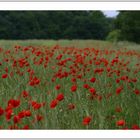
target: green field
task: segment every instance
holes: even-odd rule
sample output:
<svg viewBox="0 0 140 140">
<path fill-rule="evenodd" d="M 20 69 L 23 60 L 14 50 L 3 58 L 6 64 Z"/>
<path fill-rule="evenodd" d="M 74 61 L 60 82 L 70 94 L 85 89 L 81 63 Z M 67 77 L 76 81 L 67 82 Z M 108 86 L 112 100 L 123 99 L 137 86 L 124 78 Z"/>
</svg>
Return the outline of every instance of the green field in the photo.
<svg viewBox="0 0 140 140">
<path fill-rule="evenodd" d="M 107 41 L 93 40 L 39 40 L 33 39 L 35 40 L 0 40 L 0 46 L 5 48 L 8 47 L 12 47 L 16 45 L 27 46 L 46 46 L 51 47 L 57 44 L 61 45 L 59 46 L 68 47 L 74 47 L 72 46 L 79 47 L 97 47 L 95 48 L 100 47 L 113 47 L 118 49 L 119 48 L 123 48 L 138 50 L 139 52 L 140 48 L 140 45 L 138 44 L 128 42 L 124 42 L 112 43 Z"/>
<path fill-rule="evenodd" d="M 0 128 L 3 129 L 140 129 L 140 112 L 139 108 L 140 104 L 140 45 L 132 43 L 126 42 L 112 43 L 104 41 L 90 40 L 30 40 L 20 41 L 0 40 Z"/>
</svg>

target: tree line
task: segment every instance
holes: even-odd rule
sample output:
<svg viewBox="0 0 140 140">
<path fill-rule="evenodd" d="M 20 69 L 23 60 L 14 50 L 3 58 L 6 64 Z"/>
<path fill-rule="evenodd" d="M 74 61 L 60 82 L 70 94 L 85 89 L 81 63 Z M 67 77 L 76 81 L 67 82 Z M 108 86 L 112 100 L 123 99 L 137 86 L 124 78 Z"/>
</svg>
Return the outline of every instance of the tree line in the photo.
<svg viewBox="0 0 140 140">
<path fill-rule="evenodd" d="M 105 39 L 112 40 L 126 40 L 134 42 L 140 43 L 140 37 L 139 39 L 140 31 L 140 15 L 139 11 L 120 11 L 118 16 L 115 18 L 109 18 L 104 15 L 102 11 L 0 11 L 0 39 L 88 39 L 107 40 Z"/>
</svg>

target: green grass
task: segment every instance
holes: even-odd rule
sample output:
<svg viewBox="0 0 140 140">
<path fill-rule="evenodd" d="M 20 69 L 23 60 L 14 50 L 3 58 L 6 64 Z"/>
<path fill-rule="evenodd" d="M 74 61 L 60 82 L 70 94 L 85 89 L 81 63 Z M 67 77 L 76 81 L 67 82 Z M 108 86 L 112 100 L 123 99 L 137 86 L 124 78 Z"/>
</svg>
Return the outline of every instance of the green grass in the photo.
<svg viewBox="0 0 140 140">
<path fill-rule="evenodd" d="M 2 129 L 8 129 L 12 126 L 15 130 L 17 127 L 22 130 L 25 125 L 29 125 L 29 129 L 120 129 L 127 128 L 131 129 L 134 124 L 137 124 L 140 128 L 140 113 L 139 109 L 140 101 L 140 94 L 136 95 L 133 90 L 138 89 L 140 91 L 140 51 L 140 45 L 124 42 L 113 44 L 109 42 L 92 40 L 60 40 L 56 41 L 52 40 L 32 40 L 18 41 L 0 40 L 0 48 L 4 48 L 0 55 L 0 61 L 3 64 L 0 66 L 0 107 L 5 110 L 7 107 L 8 100 L 13 99 L 19 99 L 21 103 L 17 108 L 13 108 L 13 113 L 9 121 L 6 120 L 6 112 L 0 116 L 0 125 Z M 26 117 L 22 119 L 14 125 L 13 118 L 20 112 L 29 109 L 32 113 L 31 117 Z M 40 83 L 35 86 L 29 86 L 29 72 L 26 72 L 29 68 L 34 71 L 33 75 L 40 79 Z M 53 109 L 50 108 L 51 101 L 54 100 L 59 93 L 64 93 L 64 100 L 60 101 L 57 106 Z M 74 69 L 76 71 L 63 78 L 58 78 L 52 83 L 52 79 L 57 72 L 70 72 Z M 32 101 L 36 101 L 38 103 L 46 102 L 44 106 L 35 111 L 30 103 Z M 88 89 L 84 89 L 83 86 L 85 83 L 96 89 L 96 95 L 92 96 Z M 71 61 L 66 61 L 66 65 L 58 64 L 62 60 L 56 60 L 56 58 L 59 54 L 63 54 L 62 61 L 71 57 Z M 34 50 L 30 47 L 28 51 L 23 51 L 21 50 L 27 46 L 32 46 L 38 52 L 39 50 L 42 54 L 38 56 L 31 50 Z M 87 116 L 91 116 L 91 122 L 86 126 L 82 125 L 83 118 Z M 126 75 L 131 82 L 120 80 L 120 83 L 116 83 L 116 79 L 120 78 Z M 21 93 L 25 90 L 28 91 L 31 98 L 25 98 L 21 97 Z M 116 122 L 121 119 L 125 120 L 125 125 L 117 127 Z M 20 58 L 25 58 L 26 62 L 20 68 L 19 61 Z M 71 87 L 74 83 L 78 86 L 76 92 L 71 92 Z M 8 68 L 8 77 L 4 79 L 1 78 L 2 75 L 6 73 L 4 68 Z M 116 89 L 123 85 L 123 89 L 119 95 L 116 95 Z M 69 111 L 68 106 L 71 103 L 75 104 L 75 109 Z M 97 73 L 93 72 L 98 68 L 102 68 L 105 70 L 101 73 Z M 97 78 L 94 84 L 88 81 L 93 77 Z M 40 115 L 44 118 L 40 121 L 37 121 L 36 115 Z M 14 48 L 15 44 L 22 47 L 16 52 Z M 119 62 L 112 64 L 112 61 L 117 57 Z M 55 86 L 59 84 L 61 85 L 60 90 L 56 90 Z M 121 108 L 122 112 L 117 112 L 115 111 L 117 107 Z M 17 60 L 17 66 L 13 67 L 13 61 Z M 71 78 L 76 78 L 77 82 L 72 83 Z M 34 63 L 40 61 L 43 57 L 42 63 L 36 64 Z M 10 50 L 10 53 L 5 54 L 6 50 Z M 4 59 L 9 59 L 9 61 L 5 63 Z M 76 77 L 82 74 L 82 78 L 78 78 Z M 29 67 L 24 65 L 29 62 Z M 55 49 L 55 45 L 59 45 L 59 47 Z M 46 63 L 46 55 L 49 59 Z M 13 76 L 9 76 L 11 72 L 13 72 Z M 136 78 L 137 82 L 131 80 Z M 92 64 L 88 64 L 91 59 Z M 99 65 L 95 63 L 99 61 Z M 111 71 L 107 71 L 110 67 Z M 101 101 L 98 97 L 102 97 Z M 107 60 L 108 65 L 105 65 Z M 115 74 L 119 71 L 120 74 Z M 47 63 L 46 67 L 43 66 Z M 83 48 L 89 48 L 88 50 Z"/>
<path fill-rule="evenodd" d="M 59 46 L 65 46 L 63 47 L 69 46 L 70 48 L 70 46 L 74 47 L 72 46 L 81 47 L 94 47 L 92 46 L 97 47 L 107 47 L 112 45 L 112 43 L 104 41 L 92 40 L 0 40 L 0 45 L 4 47 L 11 47 L 16 45 L 27 46 L 51 46 L 51 47 L 57 44 L 61 45 Z"/>
<path fill-rule="evenodd" d="M 0 40 L 0 46 L 6 48 L 12 47 L 16 45 L 25 46 L 44 46 L 53 47 L 55 45 L 59 45 L 63 47 L 92 47 L 96 48 L 100 47 L 101 48 L 106 48 L 104 47 L 108 48 L 112 47 L 117 49 L 126 48 L 131 50 L 135 50 L 140 51 L 140 45 L 138 44 L 127 42 L 122 42 L 114 43 L 106 41 L 94 40 L 39 40 L 33 39 L 35 40 Z"/>
</svg>

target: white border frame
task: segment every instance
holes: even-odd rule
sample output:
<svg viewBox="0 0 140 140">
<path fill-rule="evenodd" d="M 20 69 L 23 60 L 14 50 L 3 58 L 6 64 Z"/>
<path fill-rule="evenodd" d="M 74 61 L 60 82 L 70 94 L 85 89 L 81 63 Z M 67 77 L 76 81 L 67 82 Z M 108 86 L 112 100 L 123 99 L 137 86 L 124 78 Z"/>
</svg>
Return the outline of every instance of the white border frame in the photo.
<svg viewBox="0 0 140 140">
<path fill-rule="evenodd" d="M 66 138 L 140 138 L 140 131 L 138 130 L 0 130 L 0 138 L 33 138 Z"/>
<path fill-rule="evenodd" d="M 54 2 L 21 2 L 0 2 L 0 10 L 140 10 L 140 2 L 101 2 L 103 3 L 99 2 Z M 87 0 L 83 0 L 85 1 Z"/>
<path fill-rule="evenodd" d="M 132 0 L 0 0 L 0 2 L 39 2 L 37 1 L 42 2 L 108 2 L 106 1 L 111 2 L 132 2 Z M 133 0 L 133 2 L 140 2 L 140 0 Z"/>
<path fill-rule="evenodd" d="M 140 10 L 140 2 L 93 2 L 46 2 L 7 2 L 0 2 L 0 10 Z M 140 131 L 134 130 L 24 130 L 18 131 L 20 130 L 0 130 L 0 138 L 140 138 Z M 85 1 L 87 0 L 83 0 Z M 102 0 L 98 0 L 100 1 Z"/>
</svg>

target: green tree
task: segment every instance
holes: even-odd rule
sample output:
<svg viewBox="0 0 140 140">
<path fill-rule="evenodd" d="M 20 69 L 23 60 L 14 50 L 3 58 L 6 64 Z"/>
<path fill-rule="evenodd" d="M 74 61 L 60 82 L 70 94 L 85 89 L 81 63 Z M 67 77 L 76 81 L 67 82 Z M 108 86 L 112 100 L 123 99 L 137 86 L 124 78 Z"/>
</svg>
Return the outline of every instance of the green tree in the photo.
<svg viewBox="0 0 140 140">
<path fill-rule="evenodd" d="M 121 30 L 121 38 L 122 40 L 126 40 L 138 43 L 140 43 L 140 12 L 138 11 L 120 11 L 120 13 L 117 18 L 115 22 L 116 26 L 116 28 Z"/>
<path fill-rule="evenodd" d="M 107 34 L 110 30 L 110 23 L 109 21 L 101 11 L 0 11 L 0 38 L 3 39 L 105 39 Z"/>
</svg>

